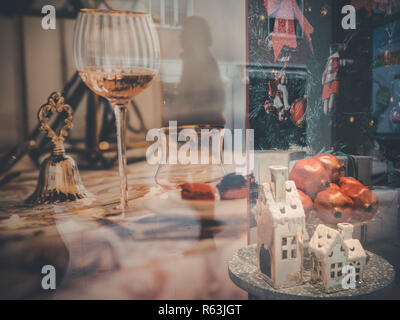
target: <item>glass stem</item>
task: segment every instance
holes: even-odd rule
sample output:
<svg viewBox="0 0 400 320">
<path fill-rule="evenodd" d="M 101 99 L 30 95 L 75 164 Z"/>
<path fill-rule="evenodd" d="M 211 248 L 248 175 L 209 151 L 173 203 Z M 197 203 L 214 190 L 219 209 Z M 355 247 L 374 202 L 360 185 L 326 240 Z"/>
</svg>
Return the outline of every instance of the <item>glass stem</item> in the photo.
<svg viewBox="0 0 400 320">
<path fill-rule="evenodd" d="M 127 168 L 126 151 L 126 142 L 125 138 L 126 126 L 126 118 L 127 110 L 126 105 L 117 104 L 113 104 L 114 113 L 115 113 L 118 150 L 119 173 L 120 177 L 120 189 L 121 197 L 120 195 L 121 207 L 125 210 L 128 206 L 128 188 L 127 173 L 126 166 Z"/>
</svg>

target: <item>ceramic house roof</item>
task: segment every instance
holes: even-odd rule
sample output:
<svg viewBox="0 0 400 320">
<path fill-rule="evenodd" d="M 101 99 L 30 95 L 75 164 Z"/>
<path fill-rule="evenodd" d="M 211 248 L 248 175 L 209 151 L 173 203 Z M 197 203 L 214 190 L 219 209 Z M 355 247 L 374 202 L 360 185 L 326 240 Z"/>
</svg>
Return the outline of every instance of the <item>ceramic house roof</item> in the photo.
<svg viewBox="0 0 400 320">
<path fill-rule="evenodd" d="M 353 261 L 367 256 L 365 251 L 362 246 L 359 240 L 355 239 L 349 239 L 344 241 L 349 250 L 348 251 L 348 257 L 349 261 Z"/>
<path fill-rule="evenodd" d="M 321 224 L 317 226 L 317 227 L 310 241 L 309 246 L 312 251 L 320 258 L 323 258 L 328 256 L 330 252 L 336 244 L 342 244 L 345 250 L 344 254 L 347 256 L 348 249 L 344 242 L 342 237 L 340 233 L 336 230 Z"/>
<path fill-rule="evenodd" d="M 275 201 L 271 185 L 270 183 L 263 183 L 263 190 L 266 201 L 266 207 L 267 205 L 272 218 L 275 227 L 280 224 L 282 225 L 287 223 L 290 224 L 296 224 L 300 225 L 303 233 L 304 240 L 308 240 L 308 234 L 306 230 L 305 221 L 305 216 L 303 207 L 296 187 L 294 181 L 286 181 L 285 184 L 286 202 L 279 202 Z"/>
</svg>

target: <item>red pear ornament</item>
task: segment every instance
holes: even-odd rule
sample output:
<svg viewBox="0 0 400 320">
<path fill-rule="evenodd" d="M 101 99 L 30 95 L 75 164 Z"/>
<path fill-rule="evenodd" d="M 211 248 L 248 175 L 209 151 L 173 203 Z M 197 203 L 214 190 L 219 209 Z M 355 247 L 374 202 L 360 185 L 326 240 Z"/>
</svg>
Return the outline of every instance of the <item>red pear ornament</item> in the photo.
<svg viewBox="0 0 400 320">
<path fill-rule="evenodd" d="M 314 207 L 312 199 L 310 197 L 300 190 L 298 190 L 299 195 L 302 203 L 305 214 L 305 218 L 308 219 L 309 216 Z"/>
<path fill-rule="evenodd" d="M 329 183 L 330 179 L 328 172 L 320 161 L 316 159 L 308 158 L 310 159 L 304 159 L 297 161 L 290 173 L 289 179 L 295 182 L 297 188 L 304 192 L 313 199 L 319 192 L 329 187 Z"/>
<path fill-rule="evenodd" d="M 346 222 L 350 221 L 352 212 L 353 204 L 352 199 L 340 191 L 340 189 L 336 184 L 332 184 L 329 188 L 319 193 L 318 194 L 314 202 L 314 207 L 318 214 L 318 217 L 324 222 L 328 224 L 334 224 Z"/>
<path fill-rule="evenodd" d="M 327 170 L 330 177 L 330 181 L 334 183 L 338 183 L 340 179 L 342 171 L 344 170 L 344 166 L 340 164 L 338 158 L 331 154 L 327 153 L 323 153 L 315 156 L 313 158 L 318 160 L 321 161 L 325 169 Z"/>
<path fill-rule="evenodd" d="M 353 200 L 353 213 L 352 215 L 354 219 L 363 220 L 368 220 L 372 218 L 376 215 L 378 208 L 378 199 L 376 195 L 367 187 L 357 180 L 353 178 L 349 177 L 342 177 L 340 180 L 340 187 L 341 191 Z"/>
</svg>

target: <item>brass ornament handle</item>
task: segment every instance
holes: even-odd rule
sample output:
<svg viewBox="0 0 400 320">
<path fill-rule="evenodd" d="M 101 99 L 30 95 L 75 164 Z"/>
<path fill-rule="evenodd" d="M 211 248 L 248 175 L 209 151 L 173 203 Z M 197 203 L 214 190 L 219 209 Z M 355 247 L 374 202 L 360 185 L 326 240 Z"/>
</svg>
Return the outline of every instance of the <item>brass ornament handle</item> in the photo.
<svg viewBox="0 0 400 320">
<path fill-rule="evenodd" d="M 38 119 L 40 123 L 40 129 L 45 132 L 47 132 L 47 136 L 51 139 L 54 148 L 53 151 L 54 154 L 64 153 L 64 147 L 63 145 L 64 139 L 68 134 L 68 130 L 72 129 L 73 125 L 72 120 L 72 108 L 68 105 L 64 103 L 64 96 L 63 98 L 59 92 L 53 92 L 48 98 L 47 103 L 41 106 L 38 112 Z M 61 129 L 59 135 L 49 126 L 49 118 L 51 114 L 58 113 L 62 113 L 64 110 L 68 116 L 64 120 L 64 125 Z"/>
</svg>

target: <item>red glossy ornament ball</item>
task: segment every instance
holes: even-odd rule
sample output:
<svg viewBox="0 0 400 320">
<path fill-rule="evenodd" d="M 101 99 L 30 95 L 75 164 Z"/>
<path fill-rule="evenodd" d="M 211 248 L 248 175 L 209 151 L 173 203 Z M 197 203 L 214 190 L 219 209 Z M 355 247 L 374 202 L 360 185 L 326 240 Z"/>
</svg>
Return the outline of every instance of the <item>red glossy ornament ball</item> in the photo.
<svg viewBox="0 0 400 320">
<path fill-rule="evenodd" d="M 307 105 L 307 101 L 306 97 L 295 100 L 290 110 L 290 116 L 292 121 L 296 126 L 301 127 L 303 126 L 305 120 Z"/>
</svg>

